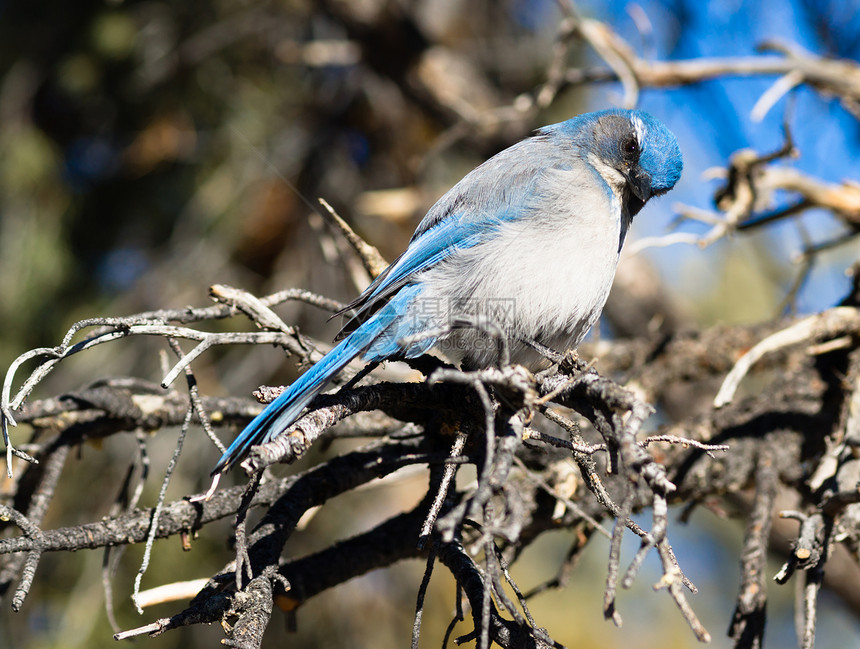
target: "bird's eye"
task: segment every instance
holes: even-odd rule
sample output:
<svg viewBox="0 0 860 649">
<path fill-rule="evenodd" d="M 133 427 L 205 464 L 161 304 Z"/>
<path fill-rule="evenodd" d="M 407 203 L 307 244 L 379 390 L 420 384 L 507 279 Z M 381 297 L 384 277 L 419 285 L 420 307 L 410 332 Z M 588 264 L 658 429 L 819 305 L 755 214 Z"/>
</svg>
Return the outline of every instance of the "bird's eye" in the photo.
<svg viewBox="0 0 860 649">
<path fill-rule="evenodd" d="M 632 161 L 637 159 L 640 151 L 638 142 L 635 137 L 630 136 L 623 139 L 620 144 L 620 150 L 623 160 Z"/>
</svg>

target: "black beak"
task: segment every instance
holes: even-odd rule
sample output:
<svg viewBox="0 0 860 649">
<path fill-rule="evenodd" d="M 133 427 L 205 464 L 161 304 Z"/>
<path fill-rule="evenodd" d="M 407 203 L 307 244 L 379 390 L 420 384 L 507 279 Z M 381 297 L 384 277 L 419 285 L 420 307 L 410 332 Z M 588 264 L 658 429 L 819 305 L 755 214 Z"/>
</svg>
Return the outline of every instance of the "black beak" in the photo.
<svg viewBox="0 0 860 649">
<path fill-rule="evenodd" d="M 637 166 L 632 169 L 627 173 L 624 174 L 628 184 L 634 196 L 641 201 L 643 205 L 652 197 L 651 182 L 651 178 Z"/>
<path fill-rule="evenodd" d="M 652 196 L 651 181 L 650 177 L 637 166 L 627 172 L 622 172 L 626 180 L 629 191 L 627 198 L 627 209 L 630 216 L 635 216 L 643 208 L 645 204 Z"/>
</svg>

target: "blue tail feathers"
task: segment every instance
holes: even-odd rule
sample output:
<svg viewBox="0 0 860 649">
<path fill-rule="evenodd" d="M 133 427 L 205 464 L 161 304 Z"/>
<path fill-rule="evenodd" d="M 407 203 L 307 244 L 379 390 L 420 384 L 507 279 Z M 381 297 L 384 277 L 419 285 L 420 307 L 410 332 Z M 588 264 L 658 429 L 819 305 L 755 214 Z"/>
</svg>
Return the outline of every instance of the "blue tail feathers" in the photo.
<svg viewBox="0 0 860 649">
<path fill-rule="evenodd" d="M 351 336 L 344 340 L 315 365 L 302 375 L 250 422 L 224 453 L 212 471 L 212 475 L 226 471 L 245 456 L 252 446 L 268 442 L 295 421 L 309 402 L 324 389 L 328 382 L 360 352 Z"/>
<path fill-rule="evenodd" d="M 426 330 L 427 326 L 423 319 L 408 317 L 410 305 L 421 289 L 417 284 L 401 289 L 392 300 L 337 345 L 315 365 L 302 375 L 245 427 L 224 453 L 212 471 L 212 475 L 225 472 L 244 457 L 252 446 L 266 443 L 285 430 L 298 419 L 304 409 L 349 362 L 360 354 L 366 353 L 370 360 L 381 360 L 397 354 L 408 357 L 415 357 L 429 349 L 436 340 L 432 338 L 411 343 L 405 349 L 399 344 L 399 340 Z"/>
</svg>

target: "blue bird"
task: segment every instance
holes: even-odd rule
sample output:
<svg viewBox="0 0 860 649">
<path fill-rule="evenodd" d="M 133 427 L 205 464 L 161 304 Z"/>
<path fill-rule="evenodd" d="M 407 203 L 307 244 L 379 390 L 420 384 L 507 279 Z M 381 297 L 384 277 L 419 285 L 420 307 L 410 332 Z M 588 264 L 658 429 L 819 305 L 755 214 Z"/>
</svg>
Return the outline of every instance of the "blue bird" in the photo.
<svg viewBox="0 0 860 649">
<path fill-rule="evenodd" d="M 489 321 L 503 332 L 513 361 L 531 365 L 538 357 L 529 341 L 561 351 L 575 347 L 595 323 L 608 297 L 622 246 L 632 220 L 650 198 L 670 191 L 682 174 L 682 158 L 676 138 L 660 121 L 639 110 L 607 110 L 585 114 L 540 129 L 532 136 L 504 150 L 470 172 L 431 208 L 413 235 L 406 250 L 347 308 L 354 314 L 339 335 L 340 342 L 247 425 L 215 465 L 213 475 L 227 471 L 255 445 L 266 443 L 288 428 L 337 373 L 359 354 L 368 362 L 417 357 L 436 345 L 450 358 L 468 367 L 487 367 L 498 358 L 498 348 L 484 327 L 462 327 L 456 323 Z"/>
</svg>

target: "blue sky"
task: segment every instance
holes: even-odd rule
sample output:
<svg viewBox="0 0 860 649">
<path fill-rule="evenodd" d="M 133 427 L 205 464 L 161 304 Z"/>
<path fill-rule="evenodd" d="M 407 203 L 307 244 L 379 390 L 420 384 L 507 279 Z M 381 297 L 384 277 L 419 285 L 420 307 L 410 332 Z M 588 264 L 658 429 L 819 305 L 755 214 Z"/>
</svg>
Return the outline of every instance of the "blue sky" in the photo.
<svg viewBox="0 0 860 649">
<path fill-rule="evenodd" d="M 832 183 L 847 179 L 860 180 L 860 123 L 835 100 L 803 87 L 780 99 L 760 123 L 753 122 L 750 112 L 761 95 L 776 81 L 774 77 L 755 78 L 726 78 L 673 90 L 644 91 L 639 106 L 663 119 L 679 137 L 685 158 L 685 176 L 669 197 L 643 214 L 636 226 L 639 237 L 666 234 L 673 217 L 671 205 L 678 202 L 712 210 L 711 197 L 717 181 L 702 181 L 703 172 L 710 167 L 723 166 L 731 153 L 747 147 L 765 153 L 778 149 L 783 142 L 782 123 L 787 114 L 800 159 L 780 162 Z M 758 56 L 757 46 L 769 40 L 797 45 L 817 55 L 853 59 L 860 57 L 860 0 L 830 1 L 788 0 L 704 2 L 693 0 L 644 0 L 638 3 L 609 1 L 578 3 L 582 13 L 609 23 L 643 57 L 665 60 L 716 57 Z M 803 312 L 824 309 L 839 300 L 850 286 L 843 273 L 847 260 L 857 257 L 860 250 L 855 243 L 824 256 L 798 298 L 798 308 Z M 648 253 L 664 271 L 703 260 L 713 266 L 734 242 L 724 242 L 703 253 L 692 246 L 675 246 Z M 802 239 L 796 221 L 790 220 L 769 229 L 765 241 L 769 254 L 788 265 L 791 255 L 801 249 Z M 841 225 L 825 212 L 808 212 L 801 221 L 812 241 L 823 241 L 844 230 Z M 620 86 L 611 83 L 594 94 L 595 107 L 620 102 Z M 638 13 L 646 17 L 652 33 L 643 33 L 633 16 Z M 688 222 L 681 229 L 704 233 L 704 226 Z M 791 196 L 777 196 L 777 200 L 791 203 Z"/>
</svg>

